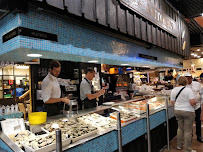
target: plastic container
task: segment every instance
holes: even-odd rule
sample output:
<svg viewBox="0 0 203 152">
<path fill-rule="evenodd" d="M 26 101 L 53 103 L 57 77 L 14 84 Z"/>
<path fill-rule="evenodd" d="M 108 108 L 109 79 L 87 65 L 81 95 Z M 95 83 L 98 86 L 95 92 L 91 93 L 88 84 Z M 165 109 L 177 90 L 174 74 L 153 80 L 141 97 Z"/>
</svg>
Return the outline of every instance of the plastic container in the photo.
<svg viewBox="0 0 203 152">
<path fill-rule="evenodd" d="M 29 123 L 33 125 L 41 124 L 46 122 L 47 114 L 47 112 L 32 112 L 34 113 L 30 113 L 29 116 Z"/>
</svg>

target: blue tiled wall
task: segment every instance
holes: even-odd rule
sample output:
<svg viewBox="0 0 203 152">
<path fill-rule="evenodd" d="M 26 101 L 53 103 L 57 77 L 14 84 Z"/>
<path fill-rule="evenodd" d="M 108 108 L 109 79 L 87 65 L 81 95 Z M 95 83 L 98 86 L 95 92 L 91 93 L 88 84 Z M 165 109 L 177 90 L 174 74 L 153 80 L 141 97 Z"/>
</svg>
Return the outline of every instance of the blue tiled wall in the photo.
<svg viewBox="0 0 203 152">
<path fill-rule="evenodd" d="M 170 66 L 170 64 L 177 64 L 181 61 L 179 56 L 163 49 L 157 47 L 157 48 L 146 49 L 146 48 L 141 46 L 100 33 L 97 32 L 67 20 L 54 16 L 48 14 L 43 12 L 35 11 L 29 11 L 28 13 L 24 13 L 15 15 L 10 14 L 10 18 L 6 17 L 8 19 L 1 21 L 3 25 L 8 24 L 10 30 L 16 26 L 20 26 L 29 28 L 54 34 L 57 34 L 58 38 L 58 42 L 55 42 L 44 40 L 19 36 L 20 40 L 20 47 L 39 50 L 48 51 L 58 52 L 62 53 L 94 57 L 103 59 L 107 59 L 130 62 L 146 63 L 157 65 L 156 62 L 147 61 L 139 58 L 137 53 L 140 53 L 158 57 L 158 62 L 165 64 L 166 66 Z M 14 21 L 8 23 L 7 24 L 7 20 Z M 5 34 L 9 30 L 3 30 Z M 18 47 L 19 47 L 19 44 L 12 44 Z M 3 50 L 6 50 L 8 49 L 5 45 L 6 49 Z M 2 36 L 2 30 L 0 33 Z M 9 49 L 12 50 L 13 48 Z"/>
<path fill-rule="evenodd" d="M 4 43 L 2 41 L 2 36 L 10 31 L 14 29 L 20 25 L 20 21 L 19 14 L 14 14 L 16 15 L 9 13 L 11 14 L 9 14 L 2 19 L 0 21 L 0 55 L 10 51 L 14 49 L 19 48 L 19 42 L 18 40 L 20 39 L 16 38 L 12 39 Z"/>
</svg>

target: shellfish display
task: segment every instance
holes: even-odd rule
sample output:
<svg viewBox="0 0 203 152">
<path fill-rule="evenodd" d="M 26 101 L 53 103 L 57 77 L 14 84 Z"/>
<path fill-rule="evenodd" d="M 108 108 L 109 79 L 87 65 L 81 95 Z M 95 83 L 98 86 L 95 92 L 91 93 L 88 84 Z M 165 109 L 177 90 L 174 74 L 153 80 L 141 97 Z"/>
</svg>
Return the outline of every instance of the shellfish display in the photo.
<svg viewBox="0 0 203 152">
<path fill-rule="evenodd" d="M 9 138 L 13 140 L 13 141 L 18 147 L 23 148 L 23 145 L 20 143 L 23 141 L 31 139 L 35 139 L 37 137 L 35 135 L 27 130 L 25 131 L 11 135 L 9 135 Z"/>
<path fill-rule="evenodd" d="M 93 126 L 98 127 L 100 129 L 107 129 L 112 128 L 116 126 L 116 122 L 115 120 L 108 117 L 105 117 L 95 113 L 91 113 L 93 114 L 88 114 L 77 118 L 78 121 L 81 122 L 85 123 L 90 124 Z"/>
</svg>

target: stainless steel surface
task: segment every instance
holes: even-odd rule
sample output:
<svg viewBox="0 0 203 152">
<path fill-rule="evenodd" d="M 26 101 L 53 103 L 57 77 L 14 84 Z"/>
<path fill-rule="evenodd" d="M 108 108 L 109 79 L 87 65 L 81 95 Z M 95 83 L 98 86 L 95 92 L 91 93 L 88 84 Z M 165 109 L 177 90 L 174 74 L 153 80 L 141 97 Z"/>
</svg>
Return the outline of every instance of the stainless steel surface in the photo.
<svg viewBox="0 0 203 152">
<path fill-rule="evenodd" d="M 10 148 L 11 149 L 15 152 L 23 152 L 23 150 L 16 145 L 11 139 L 2 132 L 0 133 L 0 137 Z"/>
<path fill-rule="evenodd" d="M 118 138 L 118 151 L 120 152 L 124 151 L 122 149 L 122 139 L 121 126 L 121 120 L 120 113 L 121 112 L 117 111 L 117 124 Z"/>
<path fill-rule="evenodd" d="M 169 134 L 169 121 L 168 108 L 168 97 L 166 97 L 166 107 L 165 105 L 166 109 L 165 112 L 166 110 L 166 123 L 167 127 L 166 125 L 167 129 L 167 147 L 168 151 L 170 148 L 170 144 L 169 141 L 170 143 Z"/>
<path fill-rule="evenodd" d="M 146 113 L 147 127 L 147 133 L 148 147 L 148 152 L 151 152 L 151 141 L 150 128 L 150 123 L 149 110 L 149 105 L 147 102 L 146 107 Z"/>
<path fill-rule="evenodd" d="M 62 152 L 62 142 L 61 131 L 58 127 L 58 129 L 56 129 L 55 133 L 56 131 L 56 152 Z"/>
</svg>

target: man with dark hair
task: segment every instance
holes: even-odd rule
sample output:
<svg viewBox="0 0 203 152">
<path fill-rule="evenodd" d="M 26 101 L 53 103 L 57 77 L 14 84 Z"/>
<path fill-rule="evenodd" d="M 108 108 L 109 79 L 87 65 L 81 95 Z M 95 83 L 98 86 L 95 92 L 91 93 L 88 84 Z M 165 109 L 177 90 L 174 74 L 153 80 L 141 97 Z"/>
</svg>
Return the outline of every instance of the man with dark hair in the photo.
<svg viewBox="0 0 203 152">
<path fill-rule="evenodd" d="M 42 84 L 42 96 L 44 103 L 44 107 L 43 107 L 45 112 L 47 112 L 47 115 L 50 116 L 56 115 L 60 113 L 60 103 L 61 101 L 65 103 L 69 103 L 69 99 L 65 98 L 60 98 L 61 94 L 61 91 L 60 86 L 58 82 L 57 78 L 60 73 L 61 69 L 61 65 L 57 60 L 56 62 L 55 60 L 51 62 L 49 66 L 49 72 L 47 76 L 43 79 Z"/>
<path fill-rule="evenodd" d="M 97 102 L 96 98 L 104 94 L 105 93 L 105 89 L 103 89 L 99 90 L 96 94 L 94 88 L 91 81 L 92 81 L 92 80 L 95 76 L 95 72 L 93 68 L 91 67 L 90 67 L 85 70 L 85 77 L 82 81 L 80 85 L 80 98 L 83 104 L 84 104 L 84 108 L 86 109 L 96 107 L 97 104 L 95 103 Z"/>
</svg>

